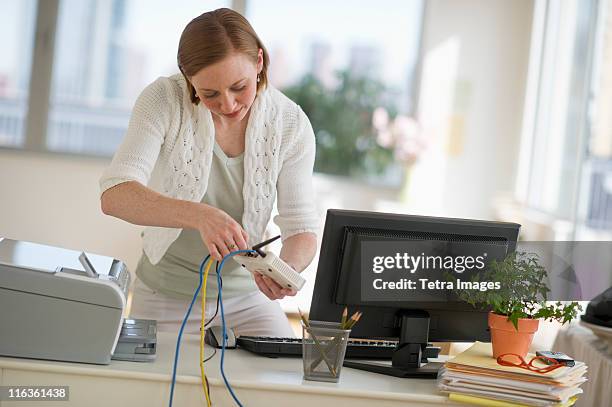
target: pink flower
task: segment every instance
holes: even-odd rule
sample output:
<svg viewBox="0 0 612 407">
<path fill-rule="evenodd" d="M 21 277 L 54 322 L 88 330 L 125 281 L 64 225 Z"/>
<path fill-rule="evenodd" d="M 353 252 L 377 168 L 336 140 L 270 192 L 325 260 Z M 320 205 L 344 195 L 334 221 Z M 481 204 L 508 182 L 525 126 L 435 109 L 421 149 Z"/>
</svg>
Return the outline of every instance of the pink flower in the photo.
<svg viewBox="0 0 612 407">
<path fill-rule="evenodd" d="M 376 133 L 376 141 L 381 147 L 393 150 L 394 156 L 397 160 L 409 164 L 413 164 L 427 147 L 427 140 L 424 135 L 421 127 L 417 121 L 413 118 L 402 115 L 398 115 L 390 122 L 387 111 L 384 108 L 380 107 L 374 110 L 372 117 L 372 123 Z"/>
<path fill-rule="evenodd" d="M 378 107 L 373 111 L 372 120 L 373 125 L 376 130 L 381 131 L 389 126 L 389 119 L 388 112 L 383 107 Z"/>
</svg>

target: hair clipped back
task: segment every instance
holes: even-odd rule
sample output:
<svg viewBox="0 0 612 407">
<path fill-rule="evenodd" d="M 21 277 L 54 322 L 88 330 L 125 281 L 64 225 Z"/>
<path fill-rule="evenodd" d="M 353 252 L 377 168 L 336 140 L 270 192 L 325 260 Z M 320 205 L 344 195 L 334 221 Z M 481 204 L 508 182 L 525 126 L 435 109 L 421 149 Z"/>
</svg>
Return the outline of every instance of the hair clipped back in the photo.
<svg viewBox="0 0 612 407">
<path fill-rule="evenodd" d="M 188 85 L 191 101 L 195 104 L 199 104 L 199 99 L 191 82 L 190 78 L 202 69 L 218 62 L 235 51 L 245 54 L 256 64 L 258 59 L 259 48 L 263 50 L 263 68 L 259 75 L 260 80 L 257 84 L 257 92 L 267 86 L 267 70 L 269 63 L 269 56 L 263 44 L 248 21 L 239 13 L 227 8 L 222 8 L 202 14 L 193 19 L 185 28 L 180 38 L 177 58 L 178 66 Z"/>
</svg>

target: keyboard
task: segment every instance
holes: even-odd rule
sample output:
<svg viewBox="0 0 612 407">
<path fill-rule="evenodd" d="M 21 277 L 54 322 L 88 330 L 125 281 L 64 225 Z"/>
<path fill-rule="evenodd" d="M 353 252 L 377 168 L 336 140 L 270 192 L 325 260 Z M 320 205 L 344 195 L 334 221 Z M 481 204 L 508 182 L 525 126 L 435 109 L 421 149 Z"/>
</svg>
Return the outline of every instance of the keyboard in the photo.
<svg viewBox="0 0 612 407">
<path fill-rule="evenodd" d="M 236 341 L 238 347 L 257 354 L 269 357 L 302 357 L 302 338 L 263 337 L 257 336 L 239 336 Z M 345 357 L 349 359 L 359 359 L 390 360 L 397 345 L 397 341 L 376 341 L 361 339 L 349 339 Z M 428 346 L 424 354 L 424 358 L 436 358 L 441 348 Z"/>
</svg>

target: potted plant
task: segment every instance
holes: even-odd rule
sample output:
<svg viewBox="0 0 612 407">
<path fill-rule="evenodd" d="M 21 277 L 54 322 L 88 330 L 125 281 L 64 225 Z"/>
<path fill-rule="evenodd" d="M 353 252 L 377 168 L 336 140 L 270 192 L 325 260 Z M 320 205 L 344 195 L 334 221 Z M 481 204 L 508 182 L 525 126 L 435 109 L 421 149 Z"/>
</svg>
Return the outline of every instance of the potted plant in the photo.
<svg viewBox="0 0 612 407">
<path fill-rule="evenodd" d="M 582 309 L 578 302 L 563 303 L 559 302 L 551 303 L 546 301 L 547 295 L 550 290 L 546 284 L 547 273 L 544 267 L 540 265 L 538 256 L 532 253 L 520 252 L 513 252 L 501 261 L 494 260 L 483 271 L 472 277 L 472 282 L 499 282 L 499 289 L 492 289 L 483 291 L 475 290 L 456 290 L 460 299 L 476 306 L 489 305 L 491 309 L 488 319 L 493 349 L 493 357 L 508 353 L 513 353 L 525 357 L 541 319 L 558 321 L 564 324 L 575 318 Z"/>
</svg>

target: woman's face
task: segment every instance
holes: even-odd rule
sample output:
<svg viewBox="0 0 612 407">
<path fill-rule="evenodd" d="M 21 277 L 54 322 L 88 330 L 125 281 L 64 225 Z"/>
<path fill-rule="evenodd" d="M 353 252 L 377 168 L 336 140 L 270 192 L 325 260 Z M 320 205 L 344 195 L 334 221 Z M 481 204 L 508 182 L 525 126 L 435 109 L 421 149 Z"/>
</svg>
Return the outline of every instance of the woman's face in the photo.
<svg viewBox="0 0 612 407">
<path fill-rule="evenodd" d="M 256 96 L 257 84 L 257 76 L 263 66 L 263 52 L 260 48 L 257 65 L 246 55 L 242 53 L 235 53 L 231 54 L 219 62 L 202 69 L 190 79 L 201 102 L 224 124 L 236 124 L 245 118 Z"/>
</svg>

